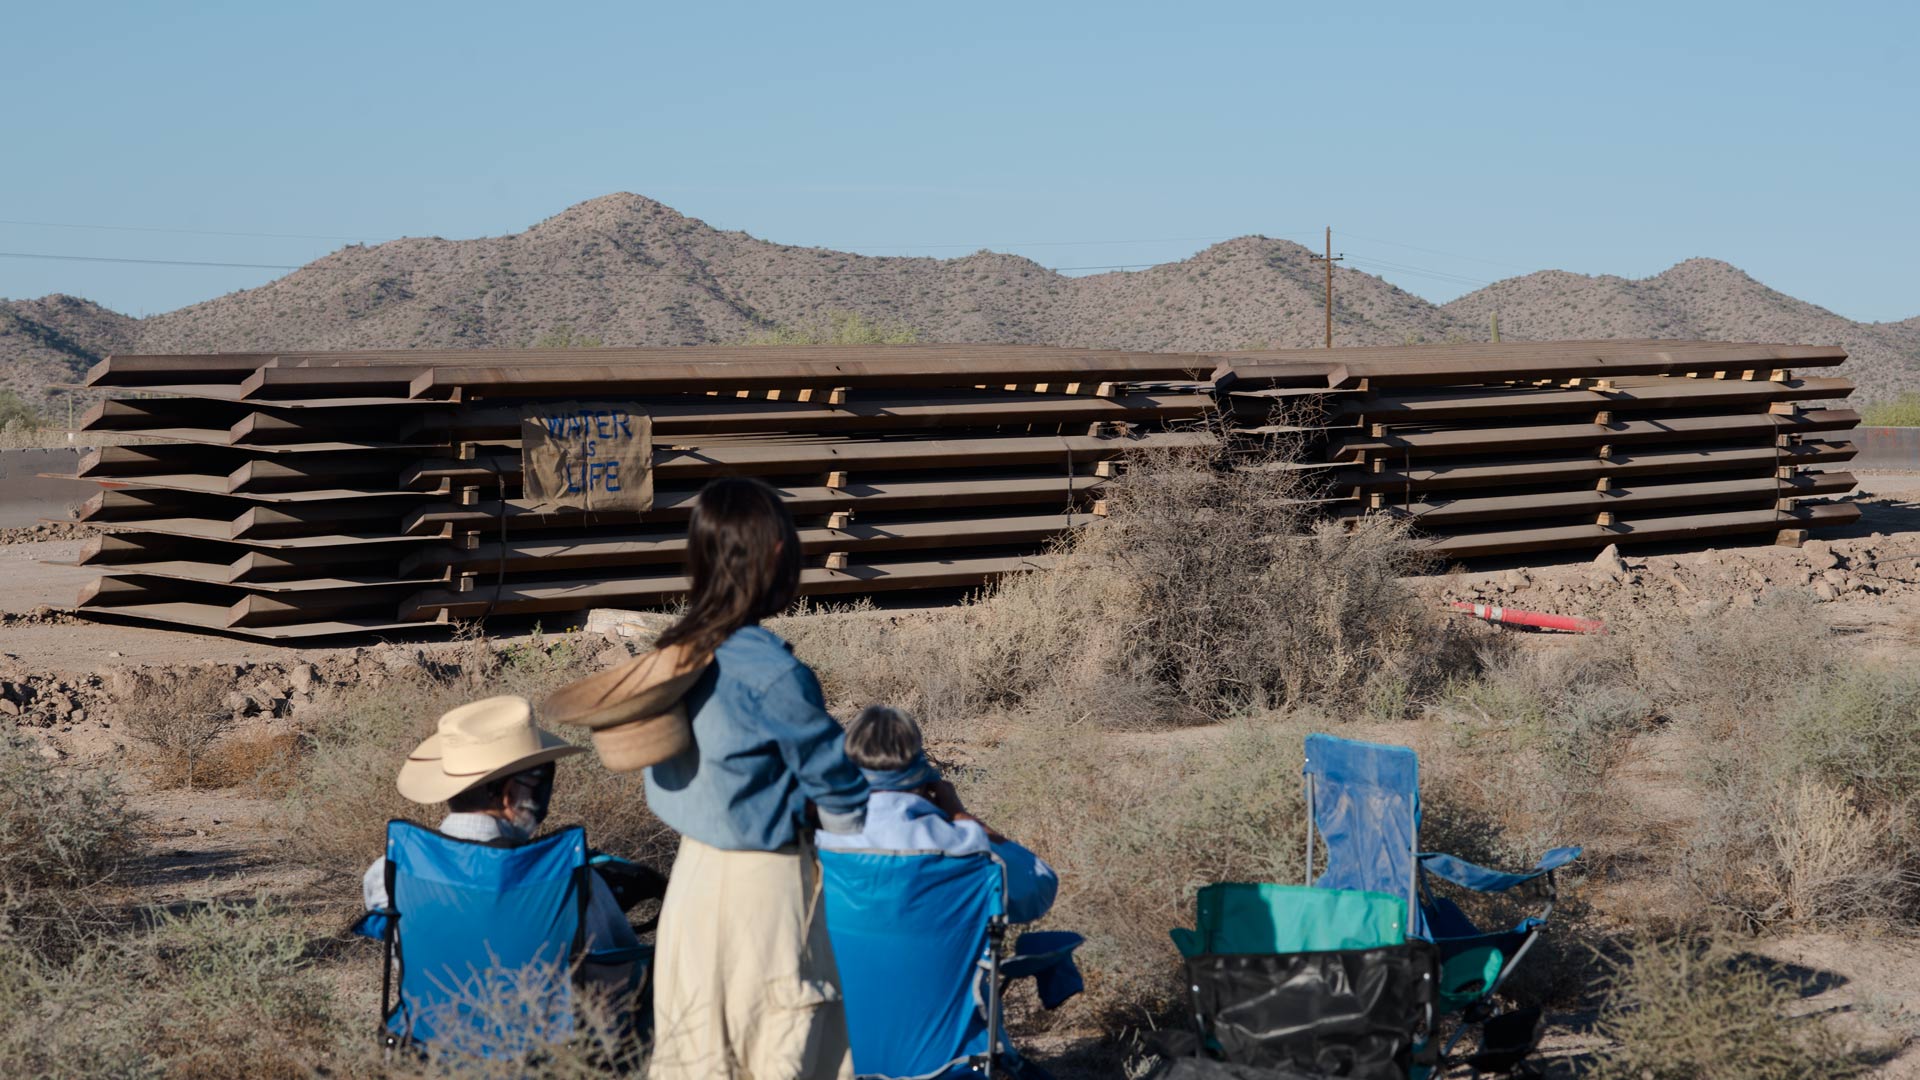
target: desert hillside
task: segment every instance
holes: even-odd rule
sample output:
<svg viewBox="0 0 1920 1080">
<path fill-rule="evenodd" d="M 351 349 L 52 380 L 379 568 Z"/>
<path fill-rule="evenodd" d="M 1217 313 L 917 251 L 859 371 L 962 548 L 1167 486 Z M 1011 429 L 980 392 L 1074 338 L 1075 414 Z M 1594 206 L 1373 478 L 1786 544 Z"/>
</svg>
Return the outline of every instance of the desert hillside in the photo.
<svg viewBox="0 0 1920 1080">
<path fill-rule="evenodd" d="M 0 303 L 0 383 L 36 399 L 110 351 L 181 352 L 290 348 L 517 346 L 563 327 L 611 345 L 708 343 L 733 340 L 839 309 L 911 327 L 925 340 L 1030 343 L 1163 349 L 1218 349 L 1316 345 L 1322 338 L 1321 271 L 1300 244 L 1250 235 L 1215 245 L 1185 260 L 1138 271 L 1068 278 L 1021 257 L 984 251 L 957 259 L 878 257 L 784 245 L 714 228 L 643 196 L 621 193 L 579 204 L 516 235 L 460 241 L 415 238 L 339 250 L 264 286 L 138 320 L 66 295 Z M 1843 344 L 1865 400 L 1920 386 L 1920 317 L 1896 323 L 1858 323 L 1767 288 L 1726 263 L 1694 258 L 1646 280 L 1544 271 L 1500 282 L 1439 306 L 1356 269 L 1336 269 L 1336 343 L 1353 344 L 1483 339 L 1496 309 L 1503 338 L 1694 338 Z"/>
</svg>

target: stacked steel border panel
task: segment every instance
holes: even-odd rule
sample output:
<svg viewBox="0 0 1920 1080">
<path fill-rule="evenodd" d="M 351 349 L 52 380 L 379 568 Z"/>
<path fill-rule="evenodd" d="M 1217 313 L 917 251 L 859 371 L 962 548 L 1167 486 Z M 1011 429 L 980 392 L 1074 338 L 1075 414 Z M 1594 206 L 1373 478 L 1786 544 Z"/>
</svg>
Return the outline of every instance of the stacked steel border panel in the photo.
<svg viewBox="0 0 1920 1080">
<path fill-rule="evenodd" d="M 1477 345 L 1338 350 L 1317 418 L 1325 436 L 1314 452 L 1329 468 L 1329 491 L 1345 516 L 1382 512 L 1412 520 L 1430 552 L 1451 559 L 1656 541 L 1707 542 L 1711 537 L 1816 528 L 1858 519 L 1853 505 L 1809 500 L 1852 490 L 1853 475 L 1827 467 L 1856 455 L 1845 434 L 1860 418 L 1837 404 L 1853 390 L 1849 380 L 1804 373 L 1844 362 L 1839 348 L 1656 341 Z M 1299 393 L 1301 353 L 1226 356 L 1224 390 L 1242 418 L 1255 419 L 1278 397 Z"/>
<path fill-rule="evenodd" d="M 157 441 L 93 452 L 77 472 L 103 486 L 82 517 L 120 531 L 95 539 L 81 559 L 105 573 L 83 596 L 80 610 L 274 637 L 365 631 L 492 615 L 538 615 L 667 601 L 682 593 L 686 518 L 698 487 L 717 475 L 757 475 L 778 487 L 799 521 L 809 596 L 975 586 L 1034 562 L 1052 537 L 1092 522 L 1091 506 L 1112 460 L 1141 447 L 1213 446 L 1210 360 L 1188 356 L 1041 348 L 915 346 L 891 348 L 715 348 L 110 357 L 89 374 L 89 384 L 141 395 L 106 401 L 88 416 L 84 430 L 126 432 Z M 519 424 L 530 403 L 574 399 L 630 402 L 653 418 L 655 506 L 641 515 L 542 511 L 521 497 Z"/>
<path fill-rule="evenodd" d="M 683 592 L 684 526 L 694 492 L 715 475 L 758 475 L 780 489 L 801 524 L 806 594 L 827 596 L 972 586 L 1039 561 L 1050 537 L 1096 523 L 1097 496 L 1119 459 L 1142 448 L 1257 444 L 1284 424 L 1314 433 L 1310 452 L 1335 514 L 1389 513 L 1413 518 L 1429 548 L 1447 558 L 1819 526 L 1850 519 L 1852 506 L 1806 500 L 1851 489 L 1851 475 L 1817 468 L 1852 457 L 1852 412 L 1817 404 L 1846 397 L 1846 380 L 1802 374 L 1844 360 L 1837 348 L 1612 341 L 1182 355 L 1002 345 L 471 351 L 440 350 L 110 357 L 89 373 L 88 385 L 120 392 L 90 413 L 82 430 L 143 436 L 139 445 L 105 447 L 83 458 L 77 474 L 102 486 L 81 516 L 116 531 L 94 539 L 80 560 L 104 574 L 82 594 L 81 611 L 276 638 L 381 630 L 499 614 L 542 615 L 669 601 Z M 519 423 L 529 404 L 568 399 L 630 401 L 653 417 L 656 505 L 639 515 L 540 511 L 521 497 Z"/>
</svg>

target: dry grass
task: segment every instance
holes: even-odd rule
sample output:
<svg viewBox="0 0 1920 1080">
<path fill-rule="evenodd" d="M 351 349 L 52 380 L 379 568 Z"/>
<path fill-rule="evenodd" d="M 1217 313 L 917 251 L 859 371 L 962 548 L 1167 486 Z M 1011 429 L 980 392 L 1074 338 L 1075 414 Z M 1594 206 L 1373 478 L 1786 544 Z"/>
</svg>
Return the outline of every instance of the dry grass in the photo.
<svg viewBox="0 0 1920 1080">
<path fill-rule="evenodd" d="M 1509 639 L 1496 637 L 1481 651 L 1481 675 L 1453 681 L 1431 712 L 1446 724 L 1455 753 L 1430 763 L 1429 798 L 1454 800 L 1456 819 L 1480 816 L 1497 821 L 1510 849 L 1482 853 L 1502 861 L 1529 861 L 1548 848 L 1565 844 L 1587 845 L 1622 828 L 1621 801 L 1614 787 L 1617 772 L 1628 757 L 1634 736 L 1652 728 L 1656 706 L 1637 686 L 1630 659 L 1616 639 L 1583 637 L 1533 649 L 1511 649 Z"/>
<path fill-rule="evenodd" d="M 572 1026 L 542 1028 L 528 1019 L 545 1016 L 554 972 L 535 967 L 502 979 L 474 980 L 456 993 L 444 1010 L 460 1016 L 458 1023 L 436 1022 L 435 1027 L 452 1035 L 426 1058 L 390 1057 L 374 1049 L 374 1040 L 343 1037 L 341 1074 L 385 1080 L 516 1080 L 594 1080 L 612 1075 L 643 1074 L 645 1048 L 631 1037 L 612 1002 L 589 989 L 576 988 Z"/>
<path fill-rule="evenodd" d="M 195 667 L 157 675 L 138 675 L 119 704 L 120 720 L 128 735 L 145 744 L 155 769 L 156 784 L 194 788 L 202 763 L 217 742 L 235 726 L 235 719 L 225 700 L 233 686 L 222 670 L 210 667 Z"/>
<path fill-rule="evenodd" d="M 1724 740 L 1751 726 L 1756 717 L 1773 717 L 1796 701 L 1804 687 L 1819 682 L 1838 662 L 1838 648 L 1808 593 L 1776 591 L 1752 607 L 1726 606 L 1688 618 L 1684 623 L 1620 628 L 1634 637 L 1635 668 L 1644 690 L 1659 702 L 1675 722 L 1692 727 L 1703 740 Z"/>
<path fill-rule="evenodd" d="M 99 921 L 97 890 L 117 874 L 138 845 L 139 816 L 128 807 L 124 795 L 109 773 L 54 763 L 41 755 L 35 743 L 19 735 L 0 734 L 0 950 L 11 948 L 62 956 Z"/>
<path fill-rule="evenodd" d="M 1745 719 L 1732 740 L 1705 748 L 1705 810 L 1682 860 L 1687 876 L 1707 899 L 1751 928 L 1910 919 L 1920 892 L 1920 819 L 1915 796 L 1920 770 L 1920 678 L 1899 669 L 1834 667 L 1800 690 L 1796 700 L 1778 713 L 1757 712 Z"/>
<path fill-rule="evenodd" d="M 200 1078 L 217 1077 L 305 1078 L 332 1055 L 344 1022 L 314 964 L 306 931 L 285 912 L 262 903 L 214 906 L 178 916 L 162 915 L 151 930 L 98 938 L 69 962 L 56 966 L 28 952 L 0 947 L 0 1006 L 9 1022 L 0 1026 L 0 1075 L 49 1078 L 118 1077 Z"/>
<path fill-rule="evenodd" d="M 1855 1076 L 1867 1070 L 1862 1051 L 1820 1016 L 1793 1016 L 1803 988 L 1787 973 L 1754 958 L 1743 957 L 1721 940 L 1644 941 L 1633 946 L 1622 960 L 1613 963 L 1603 983 L 1605 997 L 1597 1030 L 1615 1044 L 1601 1054 L 1591 1075 L 1609 1080 L 1795 1080 Z"/>
<path fill-rule="evenodd" d="M 1044 855 L 1060 873 L 1061 893 L 1047 924 L 1088 935 L 1081 953 L 1089 990 L 1067 1014 L 1137 1024 L 1159 1018 L 1178 995 L 1176 958 L 1166 931 L 1193 921 L 1193 895 L 1202 884 L 1226 880 L 1301 881 L 1304 838 L 1301 766 L 1305 726 L 1280 716 L 1239 721 L 1223 731 L 1195 732 L 1172 747 L 1109 734 L 1090 724 L 1028 724 L 957 781 L 964 798 L 986 821 Z"/>
</svg>

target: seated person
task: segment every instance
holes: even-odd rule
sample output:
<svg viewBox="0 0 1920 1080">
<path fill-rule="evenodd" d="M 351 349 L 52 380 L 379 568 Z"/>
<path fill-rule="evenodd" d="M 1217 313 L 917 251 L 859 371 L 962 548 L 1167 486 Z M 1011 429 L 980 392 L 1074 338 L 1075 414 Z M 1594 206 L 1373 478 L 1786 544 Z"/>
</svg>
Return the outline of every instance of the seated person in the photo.
<svg viewBox="0 0 1920 1080">
<path fill-rule="evenodd" d="M 554 788 L 557 760 L 584 751 L 535 726 L 529 701 L 515 695 L 474 701 L 442 715 L 436 732 L 411 751 L 395 782 L 401 795 L 417 804 L 447 803 L 448 812 L 437 828 L 446 837 L 508 847 L 531 840 L 546 817 Z M 639 942 L 625 915 L 623 906 L 605 879 L 597 858 L 585 920 L 585 950 L 590 953 L 632 948 Z M 385 857 L 375 859 L 362 877 L 363 900 L 369 913 L 388 906 Z M 615 991 L 631 986 L 635 965 L 592 965 L 583 975 L 586 982 Z M 614 859 L 620 867 L 638 869 Z"/>
<path fill-rule="evenodd" d="M 818 833 L 817 841 L 824 850 L 936 851 L 960 855 L 993 851 L 1006 867 L 1008 887 L 1007 914 L 1010 923 L 1036 922 L 1050 910 L 1059 889 L 1055 870 L 1028 849 L 998 834 L 965 809 L 952 785 L 926 757 L 920 728 L 908 714 L 891 706 L 869 706 L 847 727 L 845 754 L 864 773 L 870 789 L 865 826 L 859 834 Z"/>
</svg>

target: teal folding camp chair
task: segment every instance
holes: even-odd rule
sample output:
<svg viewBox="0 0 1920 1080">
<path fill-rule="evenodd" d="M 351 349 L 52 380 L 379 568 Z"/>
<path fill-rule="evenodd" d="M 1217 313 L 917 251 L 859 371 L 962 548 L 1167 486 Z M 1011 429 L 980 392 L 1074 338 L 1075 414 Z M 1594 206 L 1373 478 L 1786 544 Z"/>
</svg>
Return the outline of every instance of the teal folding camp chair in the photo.
<svg viewBox="0 0 1920 1080">
<path fill-rule="evenodd" d="M 1481 1049 L 1465 1061 L 1476 1070 L 1499 1071 L 1513 1067 L 1531 1049 L 1539 1017 L 1538 1008 L 1502 1014 L 1493 997 L 1533 947 L 1555 904 L 1554 871 L 1580 856 L 1579 846 L 1550 849 L 1530 871 L 1507 873 L 1486 869 L 1451 855 L 1420 851 L 1418 839 L 1421 820 L 1417 755 L 1410 748 L 1357 741 L 1316 733 L 1306 738 L 1307 858 L 1309 882 L 1318 889 L 1366 890 L 1392 896 L 1405 907 L 1410 936 L 1433 942 L 1443 963 L 1438 997 L 1443 1012 L 1460 1014 L 1464 1021 L 1448 1048 L 1472 1025 L 1482 1029 Z M 1431 891 L 1432 877 L 1483 894 L 1503 893 L 1536 881 L 1545 901 L 1541 909 L 1505 930 L 1483 932 L 1452 901 Z M 1312 872 L 1316 829 L 1327 851 L 1326 866 L 1316 879 Z"/>
<path fill-rule="evenodd" d="M 1405 900 L 1385 893 L 1260 883 L 1224 883 L 1203 887 L 1196 898 L 1196 928 L 1172 930 L 1171 935 L 1183 957 L 1192 1018 L 1198 1033 L 1197 1051 L 1233 1065 L 1259 1068 L 1283 1077 L 1343 1077 L 1358 1080 L 1401 1080 L 1420 1075 L 1437 1058 L 1430 1036 L 1436 1017 L 1437 954 L 1431 943 L 1409 938 Z"/>
</svg>

